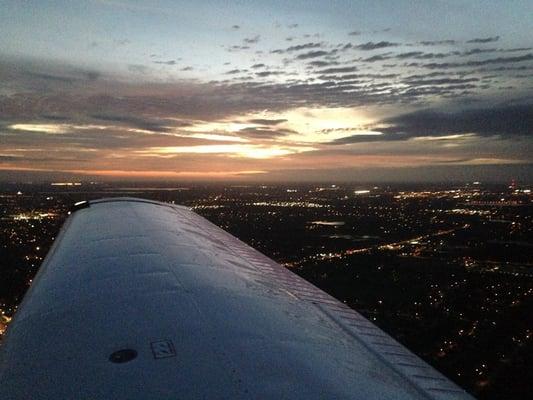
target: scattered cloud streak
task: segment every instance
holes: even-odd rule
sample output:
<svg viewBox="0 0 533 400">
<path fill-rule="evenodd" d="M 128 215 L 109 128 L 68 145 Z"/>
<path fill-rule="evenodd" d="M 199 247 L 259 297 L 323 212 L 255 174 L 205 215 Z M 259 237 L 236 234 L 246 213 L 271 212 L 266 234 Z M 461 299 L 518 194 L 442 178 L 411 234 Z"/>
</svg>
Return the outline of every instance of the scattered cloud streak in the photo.
<svg viewBox="0 0 533 400">
<path fill-rule="evenodd" d="M 475 38 L 467 41 L 467 43 L 486 43 L 497 42 L 500 38 L 499 36 L 495 36 L 493 37 L 479 38 Z"/>
<path fill-rule="evenodd" d="M 399 43 L 385 41 L 381 41 L 379 42 L 369 42 L 355 46 L 355 48 L 366 51 L 379 49 L 391 47 L 396 47 L 400 45 Z"/>
<path fill-rule="evenodd" d="M 386 30 L 345 32 L 350 41 L 337 42 L 315 33 L 302 33 L 299 24 L 279 24 L 280 31 L 291 29 L 290 45 L 270 46 L 268 36 L 248 31 L 245 25 L 224 26 L 224 31 L 233 37 L 232 42 L 219 45 L 226 59 L 220 62 L 221 72 L 211 74 L 210 67 L 158 51 L 149 51 L 146 62 L 128 64 L 119 72 L 28 59 L 10 58 L 0 62 L 0 170 L 48 170 L 111 176 L 166 176 L 269 176 L 320 176 L 320 171 L 352 171 L 356 168 L 531 164 L 526 149 L 532 145 L 533 115 L 533 56 L 529 47 L 509 47 L 491 44 L 500 41 L 499 35 L 460 40 L 447 38 L 412 42 L 396 39 Z M 131 48 L 135 43 L 121 38 L 115 45 Z"/>
<path fill-rule="evenodd" d="M 255 36 L 243 39 L 244 43 L 249 44 L 255 44 L 259 42 L 261 38 L 260 35 L 255 35 Z"/>
</svg>

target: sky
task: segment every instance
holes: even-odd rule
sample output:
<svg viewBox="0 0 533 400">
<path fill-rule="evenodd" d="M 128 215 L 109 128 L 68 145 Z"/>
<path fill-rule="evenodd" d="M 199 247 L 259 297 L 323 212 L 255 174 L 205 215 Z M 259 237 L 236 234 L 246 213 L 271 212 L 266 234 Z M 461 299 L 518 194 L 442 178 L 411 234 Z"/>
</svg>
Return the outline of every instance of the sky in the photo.
<svg viewBox="0 0 533 400">
<path fill-rule="evenodd" d="M 0 180 L 41 180 L 73 178 L 89 180 L 326 181 L 522 181 L 533 182 L 533 1 L 399 1 L 311 1 L 141 1 L 115 0 L 67 1 L 0 1 Z"/>
</svg>

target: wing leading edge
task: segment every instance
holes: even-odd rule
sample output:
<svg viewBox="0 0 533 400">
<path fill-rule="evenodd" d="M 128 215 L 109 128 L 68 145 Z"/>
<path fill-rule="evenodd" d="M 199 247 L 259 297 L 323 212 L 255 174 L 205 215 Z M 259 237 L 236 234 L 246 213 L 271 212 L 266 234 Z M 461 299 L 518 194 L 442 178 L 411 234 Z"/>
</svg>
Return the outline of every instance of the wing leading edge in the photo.
<svg viewBox="0 0 533 400">
<path fill-rule="evenodd" d="M 132 399 L 285 399 L 462 399 L 471 397 L 359 314 L 185 207 L 131 198 L 93 200 L 71 215 L 40 269 L 17 314 L 0 349 L 0 391 L 3 399 L 47 399 L 51 398 Z"/>
</svg>

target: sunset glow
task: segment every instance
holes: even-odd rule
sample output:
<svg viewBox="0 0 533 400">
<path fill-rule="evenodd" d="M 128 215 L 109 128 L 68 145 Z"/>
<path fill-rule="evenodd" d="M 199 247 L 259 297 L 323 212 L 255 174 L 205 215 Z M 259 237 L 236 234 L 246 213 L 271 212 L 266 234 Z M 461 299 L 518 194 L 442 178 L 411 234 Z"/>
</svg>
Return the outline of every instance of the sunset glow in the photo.
<svg viewBox="0 0 533 400">
<path fill-rule="evenodd" d="M 283 148 L 275 146 L 271 147 L 256 145 L 247 145 L 233 144 L 231 145 L 213 145 L 191 146 L 157 147 L 150 148 L 146 150 L 140 150 L 136 152 L 143 155 L 165 155 L 185 153 L 200 154 L 226 154 L 231 156 L 235 156 L 251 158 L 264 159 L 287 155 L 295 153 L 314 150 L 310 147 L 299 147 Z"/>
<path fill-rule="evenodd" d="M 263 180 L 351 180 L 355 178 L 404 179 L 451 180 L 472 176 L 476 180 L 531 179 L 533 167 L 530 155 L 533 101 L 531 74 L 533 59 L 526 9 L 473 2 L 456 7 L 442 4 L 374 3 L 351 1 L 278 4 L 199 3 L 156 1 L 143 5 L 128 0 L 119 2 L 87 2 L 84 7 L 71 3 L 31 2 L 19 7 L 8 1 L 1 6 L 0 79 L 0 167 L 4 178 L 48 179 L 62 174 L 158 178 L 211 173 L 248 179 L 248 175 L 234 175 L 240 171 L 260 171 Z M 471 24 L 483 15 L 499 15 L 501 24 Z M 412 172 L 423 165 L 425 169 L 415 176 Z M 392 17 L 391 9 L 405 11 Z"/>
</svg>

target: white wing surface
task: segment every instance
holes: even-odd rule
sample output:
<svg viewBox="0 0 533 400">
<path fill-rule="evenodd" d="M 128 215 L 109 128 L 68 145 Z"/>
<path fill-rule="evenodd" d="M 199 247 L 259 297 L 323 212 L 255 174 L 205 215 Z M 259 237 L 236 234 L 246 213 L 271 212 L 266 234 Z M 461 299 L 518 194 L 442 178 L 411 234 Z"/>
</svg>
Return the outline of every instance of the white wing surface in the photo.
<svg viewBox="0 0 533 400">
<path fill-rule="evenodd" d="M 470 396 L 356 312 L 185 207 L 131 198 L 94 200 L 71 215 L 39 271 L 12 323 L 0 351 L 0 399 L 363 399 L 464 399 Z"/>
</svg>

